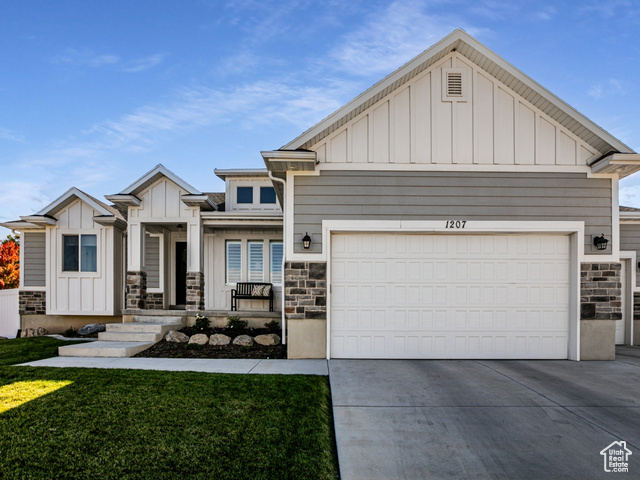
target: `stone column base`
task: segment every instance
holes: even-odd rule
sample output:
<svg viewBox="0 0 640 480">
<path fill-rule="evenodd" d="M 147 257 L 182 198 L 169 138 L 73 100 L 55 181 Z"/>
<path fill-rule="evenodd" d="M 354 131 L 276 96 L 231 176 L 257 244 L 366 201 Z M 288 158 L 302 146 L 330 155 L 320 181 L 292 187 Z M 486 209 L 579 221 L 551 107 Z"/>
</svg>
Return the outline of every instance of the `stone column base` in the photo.
<svg viewBox="0 0 640 480">
<path fill-rule="evenodd" d="M 146 272 L 142 271 L 127 271 L 126 288 L 126 309 L 146 309 L 147 291 Z"/>
<path fill-rule="evenodd" d="M 186 311 L 198 311 L 203 310 L 205 305 L 204 298 L 204 274 L 200 272 L 187 272 L 187 282 L 186 305 Z"/>
<path fill-rule="evenodd" d="M 21 291 L 19 293 L 19 315 L 42 315 L 46 314 L 46 291 Z"/>
</svg>

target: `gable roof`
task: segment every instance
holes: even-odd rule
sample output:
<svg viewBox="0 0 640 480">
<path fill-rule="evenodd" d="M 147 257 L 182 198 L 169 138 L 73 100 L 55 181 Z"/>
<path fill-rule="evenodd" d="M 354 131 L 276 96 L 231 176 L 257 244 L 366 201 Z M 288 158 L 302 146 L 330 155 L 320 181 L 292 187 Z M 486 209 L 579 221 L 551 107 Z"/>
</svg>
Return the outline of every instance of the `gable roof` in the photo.
<svg viewBox="0 0 640 480">
<path fill-rule="evenodd" d="M 280 149 L 293 150 L 307 149 L 314 145 L 384 97 L 452 52 L 457 52 L 500 81 L 603 155 L 612 152 L 635 153 L 632 149 L 614 137 L 546 89 L 473 38 L 463 30 L 458 29 L 398 69 Z"/>
<path fill-rule="evenodd" d="M 169 179 L 192 195 L 202 195 L 202 193 L 198 190 L 172 172 L 161 164 L 158 164 L 151 170 L 145 174 L 133 183 L 121 191 L 118 195 L 136 195 L 152 184 L 163 176 Z"/>
<path fill-rule="evenodd" d="M 72 187 L 51 203 L 35 214 L 35 216 L 52 216 L 59 211 L 77 199 L 80 199 L 104 216 L 113 216 L 124 219 L 121 213 L 114 207 L 109 206 L 103 202 L 75 187 Z"/>
</svg>

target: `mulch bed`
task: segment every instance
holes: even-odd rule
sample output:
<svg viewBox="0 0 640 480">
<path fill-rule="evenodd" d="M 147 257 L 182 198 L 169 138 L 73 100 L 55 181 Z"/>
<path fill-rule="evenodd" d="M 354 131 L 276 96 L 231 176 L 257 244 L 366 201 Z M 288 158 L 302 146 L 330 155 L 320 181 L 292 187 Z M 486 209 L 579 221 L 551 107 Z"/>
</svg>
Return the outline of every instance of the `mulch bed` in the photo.
<svg viewBox="0 0 640 480">
<path fill-rule="evenodd" d="M 232 359 L 269 359 L 286 358 L 286 346 L 281 345 L 273 346 L 264 346 L 255 344 L 249 347 L 230 344 L 225 346 L 202 345 L 167 342 L 164 339 L 148 349 L 138 353 L 133 357 L 154 358 L 209 358 Z M 281 331 L 276 331 L 265 329 L 248 329 L 244 330 L 224 328 L 211 328 L 199 331 L 192 327 L 186 327 L 178 331 L 190 336 L 200 333 L 210 336 L 218 333 L 225 334 L 233 339 L 239 335 L 249 335 L 253 337 L 263 334 L 275 333 L 281 337 Z"/>
</svg>

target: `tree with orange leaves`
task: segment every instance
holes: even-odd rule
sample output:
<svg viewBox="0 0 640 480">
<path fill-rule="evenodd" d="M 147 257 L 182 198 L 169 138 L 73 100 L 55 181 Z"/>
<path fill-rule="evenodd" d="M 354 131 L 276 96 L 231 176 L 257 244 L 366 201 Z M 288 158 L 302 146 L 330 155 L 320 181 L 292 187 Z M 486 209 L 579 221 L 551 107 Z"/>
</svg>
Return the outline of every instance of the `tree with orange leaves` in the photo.
<svg viewBox="0 0 640 480">
<path fill-rule="evenodd" d="M 0 289 L 9 289 L 18 288 L 20 275 L 19 270 L 19 251 L 20 249 L 18 240 L 10 235 L 0 245 Z"/>
</svg>

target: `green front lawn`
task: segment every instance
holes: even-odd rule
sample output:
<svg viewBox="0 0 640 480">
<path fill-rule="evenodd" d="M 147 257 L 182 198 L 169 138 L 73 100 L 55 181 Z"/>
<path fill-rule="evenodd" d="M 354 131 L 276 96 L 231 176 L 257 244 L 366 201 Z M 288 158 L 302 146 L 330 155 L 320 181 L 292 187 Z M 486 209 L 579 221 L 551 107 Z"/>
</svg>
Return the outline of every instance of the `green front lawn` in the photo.
<svg viewBox="0 0 640 480">
<path fill-rule="evenodd" d="M 62 342 L 49 338 L 0 341 L 0 477 L 8 479 L 82 479 L 172 479 L 176 478 L 231 479 L 337 479 L 338 473 L 333 435 L 330 391 L 327 378 L 318 376 L 240 375 L 122 370 L 42 368 L 7 366 L 12 364 L 51 356 Z"/>
</svg>

